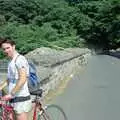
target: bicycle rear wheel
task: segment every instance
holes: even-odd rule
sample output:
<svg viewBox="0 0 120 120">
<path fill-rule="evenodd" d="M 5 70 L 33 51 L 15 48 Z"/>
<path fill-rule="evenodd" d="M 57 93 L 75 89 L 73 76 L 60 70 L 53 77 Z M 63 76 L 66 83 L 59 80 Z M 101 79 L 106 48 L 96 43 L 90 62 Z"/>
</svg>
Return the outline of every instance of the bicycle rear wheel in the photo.
<svg viewBox="0 0 120 120">
<path fill-rule="evenodd" d="M 67 120 L 66 114 L 65 113 L 61 107 L 57 105 L 51 104 L 52 105 L 48 105 L 41 113 L 39 113 L 37 120 Z"/>
</svg>

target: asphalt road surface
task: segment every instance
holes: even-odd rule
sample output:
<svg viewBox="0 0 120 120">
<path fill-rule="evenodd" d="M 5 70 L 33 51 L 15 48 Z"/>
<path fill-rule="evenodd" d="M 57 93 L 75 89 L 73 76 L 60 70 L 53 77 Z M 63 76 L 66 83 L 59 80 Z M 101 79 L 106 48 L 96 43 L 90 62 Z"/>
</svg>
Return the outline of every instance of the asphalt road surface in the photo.
<svg viewBox="0 0 120 120">
<path fill-rule="evenodd" d="M 68 84 L 66 88 L 63 93 L 54 98 L 52 102 L 61 106 L 64 110 L 68 118 L 68 120 L 120 120 L 120 59 L 115 58 L 115 57 L 104 55 L 100 55 L 98 56 L 93 56 L 89 61 L 88 65 L 87 65 L 85 70 L 81 74 L 81 72 L 77 75 L 73 77 L 73 78 Z"/>
</svg>

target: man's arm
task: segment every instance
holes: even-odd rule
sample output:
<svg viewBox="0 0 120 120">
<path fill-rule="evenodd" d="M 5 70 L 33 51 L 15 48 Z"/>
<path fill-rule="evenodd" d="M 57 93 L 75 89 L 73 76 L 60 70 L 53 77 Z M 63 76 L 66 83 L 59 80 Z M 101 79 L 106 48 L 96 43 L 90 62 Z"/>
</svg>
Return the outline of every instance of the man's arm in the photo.
<svg viewBox="0 0 120 120">
<path fill-rule="evenodd" d="M 16 85 L 11 92 L 11 93 L 14 97 L 14 94 L 18 92 L 20 89 L 25 83 L 27 79 L 26 69 L 24 68 L 22 68 L 18 70 L 19 76 L 19 80 L 18 80 Z"/>
</svg>

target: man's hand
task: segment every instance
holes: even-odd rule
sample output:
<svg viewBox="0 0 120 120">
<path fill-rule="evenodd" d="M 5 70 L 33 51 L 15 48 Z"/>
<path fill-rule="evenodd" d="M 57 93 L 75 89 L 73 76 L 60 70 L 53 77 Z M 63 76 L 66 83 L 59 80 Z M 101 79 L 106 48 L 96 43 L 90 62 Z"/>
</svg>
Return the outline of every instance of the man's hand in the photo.
<svg viewBox="0 0 120 120">
<path fill-rule="evenodd" d="M 10 94 L 4 96 L 3 95 L 2 100 L 8 101 L 14 97 Z"/>
</svg>

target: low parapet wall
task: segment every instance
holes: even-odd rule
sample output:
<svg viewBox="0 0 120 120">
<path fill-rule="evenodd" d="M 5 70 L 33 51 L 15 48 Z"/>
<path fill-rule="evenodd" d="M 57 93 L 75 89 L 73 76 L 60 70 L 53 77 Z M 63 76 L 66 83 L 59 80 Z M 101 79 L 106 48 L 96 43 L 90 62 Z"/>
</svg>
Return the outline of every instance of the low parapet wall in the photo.
<svg viewBox="0 0 120 120">
<path fill-rule="evenodd" d="M 39 48 L 35 50 L 26 55 L 27 58 L 31 60 L 36 64 L 39 77 L 40 77 L 40 82 L 43 89 L 45 90 L 44 95 L 46 95 L 49 91 L 50 90 L 56 89 L 59 86 L 60 82 L 64 80 L 69 78 L 75 74 L 78 69 L 83 67 L 83 66 L 87 64 L 89 56 L 91 55 L 91 51 L 89 49 L 71 48 L 63 50 L 55 50 L 48 48 Z"/>
</svg>

